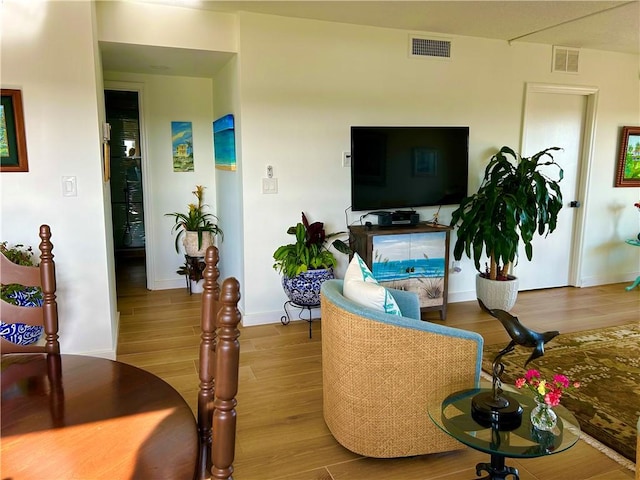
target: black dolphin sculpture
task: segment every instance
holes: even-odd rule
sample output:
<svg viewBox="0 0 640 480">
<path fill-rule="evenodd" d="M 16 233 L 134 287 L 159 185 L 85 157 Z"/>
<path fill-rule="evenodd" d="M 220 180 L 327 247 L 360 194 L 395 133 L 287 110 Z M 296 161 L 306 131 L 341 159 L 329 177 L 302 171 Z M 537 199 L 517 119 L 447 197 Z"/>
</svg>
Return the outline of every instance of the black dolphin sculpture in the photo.
<svg viewBox="0 0 640 480">
<path fill-rule="evenodd" d="M 549 331 L 541 333 L 529 329 L 522 324 L 517 317 L 512 315 L 506 311 L 498 309 L 489 309 L 479 300 L 478 300 L 485 311 L 499 320 L 511 338 L 511 343 L 502 351 L 505 353 L 512 351 L 516 345 L 533 348 L 531 355 L 525 363 L 525 367 L 530 362 L 544 355 L 544 344 L 548 342 L 558 335 L 559 331 Z"/>
</svg>

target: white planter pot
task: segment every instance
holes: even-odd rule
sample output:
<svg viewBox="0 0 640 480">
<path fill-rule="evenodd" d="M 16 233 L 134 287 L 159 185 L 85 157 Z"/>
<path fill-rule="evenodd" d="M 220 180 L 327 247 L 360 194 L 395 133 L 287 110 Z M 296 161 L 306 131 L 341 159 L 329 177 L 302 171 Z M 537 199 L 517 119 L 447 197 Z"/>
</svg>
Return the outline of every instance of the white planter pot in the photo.
<svg viewBox="0 0 640 480">
<path fill-rule="evenodd" d="M 489 309 L 498 309 L 506 311 L 510 311 L 516 303 L 519 283 L 518 279 L 514 276 L 512 280 L 502 281 L 492 280 L 484 278 L 478 274 L 476 277 L 476 290 L 477 298 Z"/>
<path fill-rule="evenodd" d="M 190 290 L 192 294 L 198 294 L 203 292 L 204 279 L 201 279 L 197 281 L 191 280 L 189 280 L 191 284 L 191 290 Z"/>
<path fill-rule="evenodd" d="M 186 254 L 191 257 L 204 257 L 206 251 L 209 246 L 213 245 L 213 235 L 209 232 L 202 232 L 202 240 L 201 247 L 202 248 L 198 249 L 198 232 L 194 231 L 186 231 L 183 240 L 183 245 L 184 245 Z"/>
</svg>

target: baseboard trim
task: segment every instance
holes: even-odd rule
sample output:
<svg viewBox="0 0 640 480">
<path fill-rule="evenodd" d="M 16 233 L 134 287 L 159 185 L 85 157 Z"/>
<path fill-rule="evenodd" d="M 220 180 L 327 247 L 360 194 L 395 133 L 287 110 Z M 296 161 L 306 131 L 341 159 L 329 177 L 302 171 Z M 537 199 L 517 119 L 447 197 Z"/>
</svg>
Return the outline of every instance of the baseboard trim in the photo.
<svg viewBox="0 0 640 480">
<path fill-rule="evenodd" d="M 627 273 L 623 273 L 614 275 L 600 276 L 587 277 L 580 280 L 579 287 L 589 287 L 619 283 L 632 283 L 636 279 L 640 272 L 631 272 Z"/>
<path fill-rule="evenodd" d="M 61 352 L 64 353 L 68 353 L 76 355 L 81 355 L 94 357 L 103 358 L 111 360 L 116 360 L 116 349 L 110 350 L 104 350 L 85 352 Z"/>
<path fill-rule="evenodd" d="M 280 324 L 282 317 L 286 315 L 283 309 L 278 311 L 264 312 L 256 314 L 244 314 L 242 321 L 243 327 L 272 324 Z M 303 318 L 299 318 L 294 309 L 289 311 L 291 321 L 304 320 L 308 320 L 308 314 L 305 310 Z M 317 320 L 320 316 L 320 307 L 312 308 L 312 318 Z"/>
</svg>

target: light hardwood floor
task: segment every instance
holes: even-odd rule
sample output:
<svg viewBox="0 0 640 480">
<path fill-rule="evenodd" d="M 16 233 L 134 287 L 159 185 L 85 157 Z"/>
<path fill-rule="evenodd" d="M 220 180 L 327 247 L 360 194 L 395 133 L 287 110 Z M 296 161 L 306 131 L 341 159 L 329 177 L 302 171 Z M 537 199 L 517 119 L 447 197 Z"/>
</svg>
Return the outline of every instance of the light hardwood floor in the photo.
<svg viewBox="0 0 640 480">
<path fill-rule="evenodd" d="M 321 340 L 321 321 L 313 321 L 313 339 L 308 339 L 308 323 L 299 320 L 283 327 L 277 318 L 275 324 L 241 328 L 241 347 L 235 475 L 236 480 L 469 480 L 477 478 L 474 467 L 476 463 L 488 461 L 488 455 L 466 448 L 456 452 L 399 459 L 379 459 L 363 458 L 343 448 L 331 436 L 322 418 Z M 198 353 L 200 295 L 189 296 L 186 289 L 149 291 L 144 288 L 144 269 L 134 266 L 118 273 L 118 305 L 121 316 L 117 359 L 138 366 L 159 376 L 175 387 L 195 411 L 198 381 L 196 366 Z M 569 332 L 640 321 L 640 290 L 625 292 L 623 283 L 589 288 L 565 288 L 521 293 L 514 311 L 529 327 L 539 330 L 552 329 Z M 507 459 L 507 464 L 519 468 L 521 480 L 629 480 L 633 473 L 581 441 L 566 452 L 539 459 Z M 479 332 L 488 343 L 507 343 L 508 337 L 499 322 L 478 309 L 477 302 L 450 303 L 446 324 Z"/>
</svg>

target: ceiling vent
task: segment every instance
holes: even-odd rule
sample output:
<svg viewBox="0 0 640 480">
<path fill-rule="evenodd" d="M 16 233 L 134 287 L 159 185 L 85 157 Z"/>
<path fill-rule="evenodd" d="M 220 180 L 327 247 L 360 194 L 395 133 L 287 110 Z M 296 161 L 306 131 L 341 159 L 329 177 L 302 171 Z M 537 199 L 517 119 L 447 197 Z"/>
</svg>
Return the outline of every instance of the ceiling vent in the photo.
<svg viewBox="0 0 640 480">
<path fill-rule="evenodd" d="M 553 57 L 552 72 L 572 73 L 577 75 L 579 68 L 579 49 L 575 48 L 558 46 L 553 46 Z"/>
<path fill-rule="evenodd" d="M 409 38 L 410 42 L 409 49 L 409 56 L 412 57 L 450 59 L 451 57 L 451 46 L 452 42 L 448 39 L 416 36 L 412 35 Z"/>
</svg>

